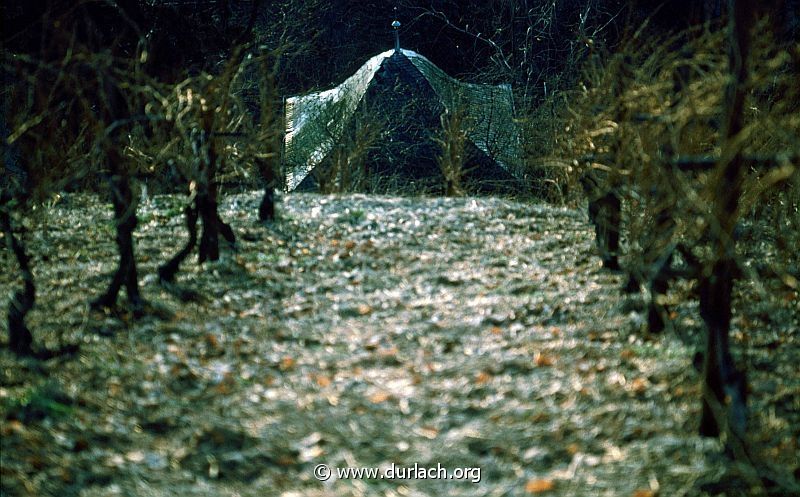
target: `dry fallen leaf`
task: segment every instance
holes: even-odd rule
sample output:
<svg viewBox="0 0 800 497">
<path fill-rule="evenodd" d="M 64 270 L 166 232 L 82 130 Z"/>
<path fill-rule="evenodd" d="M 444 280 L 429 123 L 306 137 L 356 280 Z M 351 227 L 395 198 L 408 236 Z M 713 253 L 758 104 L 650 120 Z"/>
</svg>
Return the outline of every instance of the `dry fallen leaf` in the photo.
<svg viewBox="0 0 800 497">
<path fill-rule="evenodd" d="M 541 367 L 548 367 L 554 365 L 554 359 L 550 356 L 546 355 L 542 353 L 536 353 L 534 360 L 536 366 Z"/>
<path fill-rule="evenodd" d="M 633 492 L 631 497 L 656 497 L 656 492 L 653 491 L 648 489 L 638 489 Z"/>
<path fill-rule="evenodd" d="M 477 385 L 481 385 L 485 384 L 491 380 L 491 376 L 488 372 L 482 371 L 476 375 L 475 380 L 475 384 Z"/>
<path fill-rule="evenodd" d="M 647 390 L 648 384 L 647 380 L 643 378 L 637 378 L 631 381 L 631 390 L 638 394 L 642 394 Z"/>
<path fill-rule="evenodd" d="M 325 388 L 331 385 L 331 380 L 328 376 L 322 375 L 316 375 L 315 380 L 316 384 L 320 387 Z"/>
<path fill-rule="evenodd" d="M 210 333 L 209 333 L 205 335 L 205 339 L 206 343 L 210 348 L 215 349 L 219 348 L 219 343 L 217 338 L 214 334 Z"/>
<path fill-rule="evenodd" d="M 543 479 L 538 479 L 534 480 L 530 480 L 526 483 L 525 488 L 526 493 L 533 494 L 539 494 L 551 491 L 555 488 L 555 484 L 553 480 Z"/>
<path fill-rule="evenodd" d="M 235 384 L 235 379 L 231 373 L 226 373 L 222 381 L 214 387 L 214 392 L 221 395 L 226 395 L 232 392 L 233 388 Z"/>
<path fill-rule="evenodd" d="M 439 430 L 434 427 L 426 426 L 427 427 L 422 427 L 420 430 L 420 434 L 426 438 L 430 439 L 434 439 L 438 436 L 439 432 Z"/>
<path fill-rule="evenodd" d="M 370 396 L 369 399 L 373 404 L 377 404 L 382 403 L 388 400 L 392 396 L 388 393 L 384 392 L 379 392 Z"/>
<path fill-rule="evenodd" d="M 25 431 L 25 426 L 20 421 L 16 420 L 12 420 L 3 426 L 2 432 L 3 436 L 8 436 L 12 434 L 17 434 L 21 433 Z"/>
<path fill-rule="evenodd" d="M 295 365 L 296 362 L 292 357 L 286 356 L 281 359 L 279 366 L 280 371 L 286 371 L 292 369 Z"/>
</svg>

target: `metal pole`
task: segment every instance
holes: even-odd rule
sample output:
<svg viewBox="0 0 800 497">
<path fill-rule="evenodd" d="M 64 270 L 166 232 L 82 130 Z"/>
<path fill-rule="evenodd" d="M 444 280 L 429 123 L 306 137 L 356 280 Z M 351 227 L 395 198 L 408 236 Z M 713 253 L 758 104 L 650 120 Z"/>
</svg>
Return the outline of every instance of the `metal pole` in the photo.
<svg viewBox="0 0 800 497">
<path fill-rule="evenodd" d="M 392 26 L 394 30 L 395 36 L 395 51 L 400 51 L 399 30 L 401 23 L 396 20 L 392 22 Z"/>
</svg>

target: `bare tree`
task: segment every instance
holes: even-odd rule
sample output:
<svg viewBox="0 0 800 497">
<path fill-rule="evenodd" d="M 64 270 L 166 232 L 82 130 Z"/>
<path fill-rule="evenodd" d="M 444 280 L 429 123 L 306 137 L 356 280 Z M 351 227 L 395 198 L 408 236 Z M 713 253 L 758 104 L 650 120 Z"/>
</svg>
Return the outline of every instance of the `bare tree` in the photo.
<svg viewBox="0 0 800 497">
<path fill-rule="evenodd" d="M 54 4 L 34 16 L 35 22 L 16 35 L 3 57 L 4 93 L 23 105 L 3 109 L 9 133 L 4 142 L 18 160 L 15 167 L 6 162 L 4 169 L 18 168 L 25 180 L 3 185 L 1 206 L 3 227 L 19 265 L 24 283 L 23 290 L 16 293 L 9 308 L 9 335 L 12 348 L 16 353 L 44 357 L 52 355 L 53 351 L 37 350 L 32 347 L 32 337 L 24 322 L 25 316 L 35 303 L 35 285 L 24 246 L 14 235 L 11 210 L 42 199 L 51 192 L 57 192 L 70 180 L 97 173 L 106 178 L 110 187 L 119 256 L 119 264 L 106 291 L 91 303 L 95 308 L 113 307 L 123 285 L 135 315 L 144 312 L 144 302 L 139 292 L 132 234 L 136 226 L 135 199 L 131 188 L 129 164 L 122 152 L 124 131 L 134 125 L 136 100 L 122 89 L 122 79 L 138 70 L 137 51 L 141 34 L 135 21 L 137 16 L 136 5 L 112 4 L 82 5 L 72 8 Z"/>
</svg>

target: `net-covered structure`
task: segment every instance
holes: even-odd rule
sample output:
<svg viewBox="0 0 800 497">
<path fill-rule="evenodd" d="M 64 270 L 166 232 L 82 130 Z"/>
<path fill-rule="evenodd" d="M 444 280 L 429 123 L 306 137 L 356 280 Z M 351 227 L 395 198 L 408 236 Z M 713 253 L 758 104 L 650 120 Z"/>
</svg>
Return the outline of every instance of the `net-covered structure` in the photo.
<svg viewBox="0 0 800 497">
<path fill-rule="evenodd" d="M 285 158 L 286 190 L 316 190 L 324 178 L 332 174 L 332 168 L 355 167 L 374 189 L 376 185 L 395 186 L 402 189 L 411 184 L 428 191 L 434 191 L 444 183 L 438 160 L 441 153 L 442 115 L 459 112 L 465 139 L 462 182 L 471 190 L 493 192 L 516 188 L 521 156 L 518 132 L 513 117 L 513 101 L 510 85 L 482 85 L 459 82 L 446 74 L 426 58 L 410 50 L 399 49 L 384 52 L 371 58 L 340 85 L 328 90 L 287 99 L 285 107 Z"/>
</svg>

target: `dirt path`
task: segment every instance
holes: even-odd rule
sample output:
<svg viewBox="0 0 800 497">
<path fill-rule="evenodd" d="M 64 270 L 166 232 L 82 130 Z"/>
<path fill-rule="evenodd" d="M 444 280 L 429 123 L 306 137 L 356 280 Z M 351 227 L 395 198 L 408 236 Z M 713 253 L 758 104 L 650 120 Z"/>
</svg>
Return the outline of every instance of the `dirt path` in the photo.
<svg viewBox="0 0 800 497">
<path fill-rule="evenodd" d="M 153 282 L 154 267 L 183 240 L 178 198 L 159 197 L 142 206 L 137 240 L 146 294 L 164 316 L 132 323 L 126 314 L 104 317 L 89 313 L 82 301 L 100 290 L 113 261 L 113 241 L 103 223 L 87 224 L 99 206 L 82 198 L 56 208 L 32 243 L 41 278 L 51 280 L 29 322 L 51 344 L 59 334 L 83 342 L 80 358 L 40 367 L 26 363 L 21 370 L 4 349 L 2 356 L 3 427 L 3 488 L 7 495 L 397 496 L 634 495 L 701 495 L 702 482 L 719 476 L 718 443 L 695 437 L 700 392 L 691 365 L 692 350 L 672 336 L 644 339 L 641 315 L 619 296 L 620 277 L 601 270 L 593 253 L 591 229 L 581 211 L 492 199 L 413 199 L 360 196 L 332 197 L 293 194 L 284 199 L 280 222 L 268 228 L 255 225 L 256 194 L 230 196 L 222 208 L 240 236 L 239 250 L 202 269 L 191 260 L 179 278 L 204 296 L 206 301 L 182 305 Z M 464 479 L 347 479 L 336 476 L 337 468 L 387 468 L 441 467 L 448 472 L 470 467 Z M 325 483 L 315 479 L 314 469 L 324 463 L 334 474 Z M 21 402 L 24 395 L 52 402 Z M 3 275 L 4 296 L 12 283 Z M 3 252 L 3 274 L 11 263 Z"/>
</svg>

